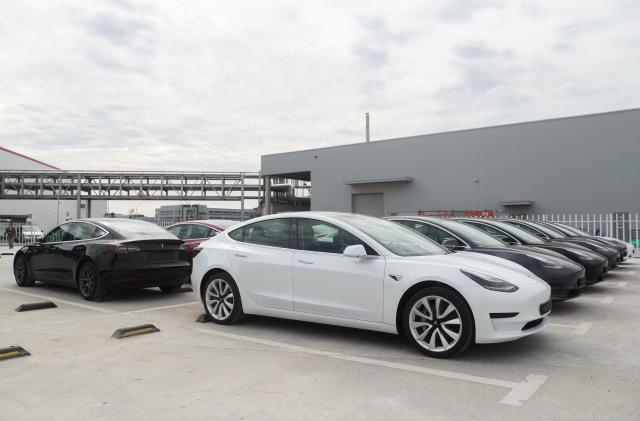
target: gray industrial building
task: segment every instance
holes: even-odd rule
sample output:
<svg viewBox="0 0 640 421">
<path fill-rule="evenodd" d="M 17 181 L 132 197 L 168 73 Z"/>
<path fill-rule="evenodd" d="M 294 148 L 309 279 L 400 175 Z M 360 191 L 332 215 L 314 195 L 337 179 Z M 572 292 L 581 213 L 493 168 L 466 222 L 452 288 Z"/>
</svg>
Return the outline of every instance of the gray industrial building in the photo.
<svg viewBox="0 0 640 421">
<path fill-rule="evenodd" d="M 272 186 L 280 179 L 303 180 L 310 183 L 310 199 L 305 206 L 312 210 L 351 211 L 379 216 L 395 214 L 450 210 L 491 211 L 510 214 L 640 212 L 640 109 L 626 110 L 473 129 L 276 154 L 262 156 L 261 173 L 265 180 L 266 198 L 277 197 Z M 273 199 L 264 204 L 264 213 L 280 212 L 279 204 Z"/>
</svg>

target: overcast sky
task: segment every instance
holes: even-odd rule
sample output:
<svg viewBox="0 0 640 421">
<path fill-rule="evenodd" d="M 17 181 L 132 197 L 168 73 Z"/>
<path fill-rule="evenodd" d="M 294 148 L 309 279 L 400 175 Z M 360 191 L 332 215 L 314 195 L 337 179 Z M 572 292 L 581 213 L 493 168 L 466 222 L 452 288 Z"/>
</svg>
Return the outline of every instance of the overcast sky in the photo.
<svg viewBox="0 0 640 421">
<path fill-rule="evenodd" d="M 0 144 L 65 169 L 192 170 L 224 171 L 258 170 L 260 154 L 363 141 L 365 111 L 372 114 L 372 140 L 505 123 L 636 107 L 640 106 L 640 3 L 636 0 L 576 1 L 494 1 L 488 0 L 412 1 L 177 1 L 1 0 L 0 5 Z"/>
</svg>

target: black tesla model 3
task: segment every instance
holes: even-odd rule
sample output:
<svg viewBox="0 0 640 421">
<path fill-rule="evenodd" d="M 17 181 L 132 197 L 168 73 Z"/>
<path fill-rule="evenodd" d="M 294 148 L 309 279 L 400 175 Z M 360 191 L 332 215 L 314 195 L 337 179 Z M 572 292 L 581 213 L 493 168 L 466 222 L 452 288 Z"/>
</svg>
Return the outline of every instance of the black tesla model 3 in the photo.
<svg viewBox="0 0 640 421">
<path fill-rule="evenodd" d="M 611 240 L 598 236 L 593 236 L 574 227 L 562 223 L 554 222 L 545 222 L 546 225 L 559 231 L 570 238 L 579 238 L 591 240 L 601 243 L 608 247 L 618 250 L 619 254 L 618 261 L 622 262 L 626 258 L 627 252 L 627 245 L 617 240 Z"/>
<path fill-rule="evenodd" d="M 605 257 L 608 261 L 608 270 L 616 267 L 619 256 L 618 250 L 607 246 L 599 242 L 589 239 L 584 238 L 570 237 L 550 226 L 545 225 L 540 221 L 524 220 L 518 219 L 509 221 L 510 224 L 515 225 L 543 239 L 551 240 L 555 242 L 562 242 L 570 244 L 576 244 L 584 247 L 595 253 Z"/>
<path fill-rule="evenodd" d="M 17 284 L 23 287 L 33 286 L 36 281 L 77 287 L 84 300 L 100 301 L 109 290 L 129 287 L 140 288 L 158 286 L 164 293 L 169 293 L 189 281 L 190 268 L 185 247 L 182 241 L 167 231 L 154 224 L 142 221 L 126 219 L 108 219 L 84 219 L 67 222 L 53 229 L 38 242 L 23 247 L 16 254 L 14 261 L 14 273 Z"/>
<path fill-rule="evenodd" d="M 510 246 L 478 229 L 456 221 L 429 217 L 388 217 L 392 221 L 402 224 L 452 250 L 467 251 L 497 256 L 520 264 L 549 284 L 551 288 L 551 298 L 555 301 L 561 301 L 576 297 L 585 285 L 585 270 L 582 266 L 575 263 L 561 255 L 552 251 L 520 245 Z"/>
<path fill-rule="evenodd" d="M 463 221 L 481 229 L 489 234 L 510 244 L 520 244 L 542 249 L 552 250 L 585 267 L 587 284 L 594 284 L 602 280 L 604 274 L 608 269 L 608 259 L 578 244 L 552 240 L 543 239 L 533 234 L 526 229 L 517 225 L 518 220 L 505 219 L 493 220 L 471 218 Z"/>
</svg>

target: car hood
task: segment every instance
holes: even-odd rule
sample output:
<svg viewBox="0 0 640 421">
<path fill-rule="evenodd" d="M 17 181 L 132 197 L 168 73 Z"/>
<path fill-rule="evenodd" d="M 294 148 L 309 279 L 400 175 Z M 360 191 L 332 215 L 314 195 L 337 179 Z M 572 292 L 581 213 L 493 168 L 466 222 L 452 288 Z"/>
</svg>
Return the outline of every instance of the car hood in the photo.
<svg viewBox="0 0 640 421">
<path fill-rule="evenodd" d="M 435 264 L 450 267 L 454 269 L 471 271 L 490 275 L 502 279 L 506 280 L 519 286 L 534 284 L 544 281 L 522 266 L 511 261 L 495 256 L 473 252 L 462 251 L 443 255 L 419 256 L 405 257 L 410 261 L 418 263 L 423 262 L 430 265 Z"/>
</svg>

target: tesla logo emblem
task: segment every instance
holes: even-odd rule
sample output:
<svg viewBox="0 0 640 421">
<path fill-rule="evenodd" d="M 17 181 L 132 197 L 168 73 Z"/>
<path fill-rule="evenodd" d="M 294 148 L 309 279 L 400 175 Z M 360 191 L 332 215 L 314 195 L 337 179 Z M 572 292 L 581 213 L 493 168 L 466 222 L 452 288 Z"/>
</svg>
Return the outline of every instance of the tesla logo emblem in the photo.
<svg viewBox="0 0 640 421">
<path fill-rule="evenodd" d="M 161 248 L 164 248 L 164 243 L 161 243 Z"/>
</svg>

